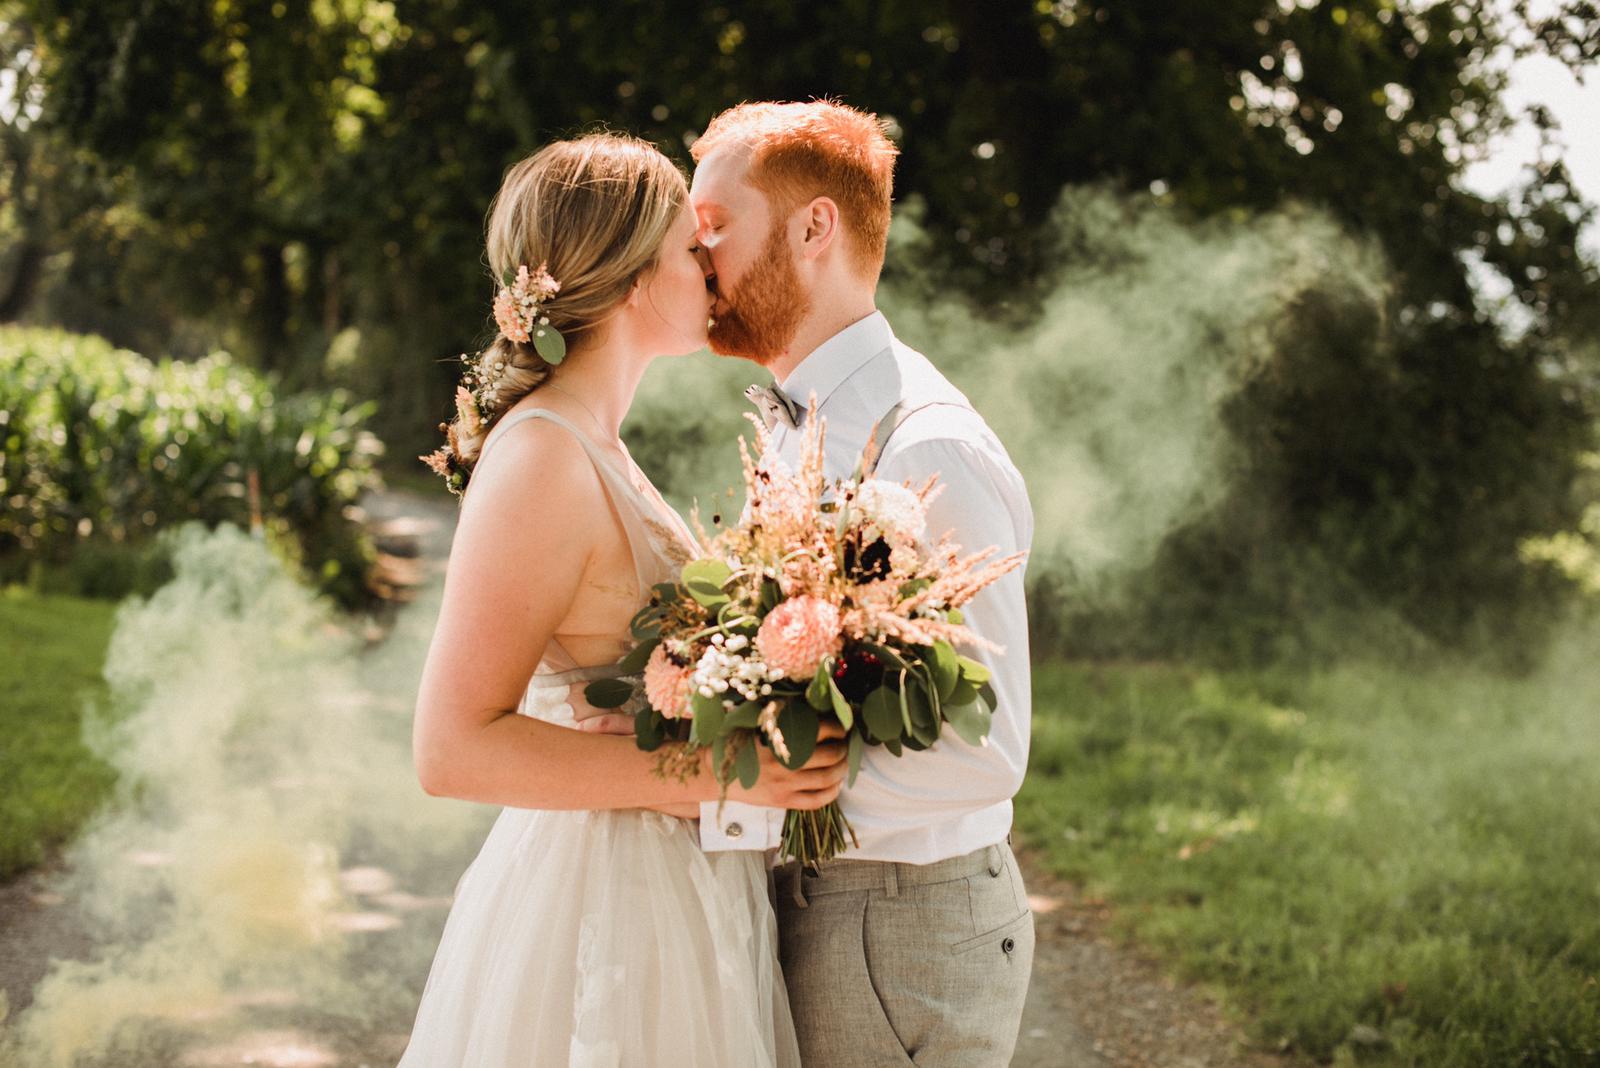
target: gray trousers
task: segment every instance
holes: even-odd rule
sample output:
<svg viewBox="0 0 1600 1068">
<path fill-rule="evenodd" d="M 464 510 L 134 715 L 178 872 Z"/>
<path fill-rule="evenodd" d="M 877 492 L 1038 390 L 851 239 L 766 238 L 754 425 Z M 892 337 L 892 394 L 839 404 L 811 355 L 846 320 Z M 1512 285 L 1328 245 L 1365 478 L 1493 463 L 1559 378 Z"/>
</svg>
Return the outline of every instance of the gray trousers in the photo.
<svg viewBox="0 0 1600 1068">
<path fill-rule="evenodd" d="M 929 865 L 843 860 L 826 862 L 818 875 L 799 873 L 793 863 L 777 870 L 775 884 L 781 959 L 804 1064 L 809 1068 L 891 1068 L 913 1064 L 925 1068 L 977 1068 L 1008 1065 L 1016 1043 L 1030 975 L 1034 947 L 1034 926 L 1016 859 L 1005 842 Z"/>
</svg>

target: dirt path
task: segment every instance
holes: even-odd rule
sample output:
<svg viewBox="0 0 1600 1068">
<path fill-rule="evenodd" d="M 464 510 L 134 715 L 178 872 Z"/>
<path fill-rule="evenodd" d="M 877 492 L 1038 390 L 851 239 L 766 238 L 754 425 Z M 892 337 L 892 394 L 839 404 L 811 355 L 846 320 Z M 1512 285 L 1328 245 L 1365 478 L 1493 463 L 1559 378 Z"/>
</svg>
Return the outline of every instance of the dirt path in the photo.
<svg viewBox="0 0 1600 1068">
<path fill-rule="evenodd" d="M 1048 876 L 1025 847 L 1020 854 L 1036 916 L 1038 938 L 1033 978 L 1013 1068 L 1292 1068 L 1287 1059 L 1242 1050 L 1234 1029 L 1210 1000 L 1165 978 L 1159 968 L 1108 938 L 1106 909 L 1083 901 L 1074 887 Z M 127 1068 L 148 1066 L 294 1068 L 376 1068 L 394 1063 L 404 1045 L 415 998 L 394 1000 L 371 1013 L 360 1027 L 280 989 L 242 990 L 230 998 L 226 1016 L 171 1025 L 101 1063 Z M 349 858 L 341 879 L 357 910 L 349 913 L 347 935 L 362 966 L 397 977 L 401 990 L 419 991 L 458 867 L 442 872 L 398 874 L 379 858 Z M 0 988 L 13 1016 L 23 1017 L 53 960 L 88 960 L 98 955 L 87 914 L 74 899 L 70 872 L 45 868 L 0 887 Z M 365 502 L 385 554 L 384 573 L 401 597 L 438 579 L 448 550 L 455 510 L 451 501 L 390 492 Z"/>
</svg>

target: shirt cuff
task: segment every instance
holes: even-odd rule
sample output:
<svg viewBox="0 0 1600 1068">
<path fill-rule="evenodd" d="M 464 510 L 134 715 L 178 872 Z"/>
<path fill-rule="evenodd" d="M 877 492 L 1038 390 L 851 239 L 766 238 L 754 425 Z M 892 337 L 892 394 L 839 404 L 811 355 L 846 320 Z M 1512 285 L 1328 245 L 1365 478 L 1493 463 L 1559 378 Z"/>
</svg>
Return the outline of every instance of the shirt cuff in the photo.
<svg viewBox="0 0 1600 1068">
<path fill-rule="evenodd" d="M 709 801 L 701 803 L 700 833 L 701 847 L 707 851 L 744 850 L 763 850 L 775 848 L 780 844 L 784 810 L 731 801 L 723 803 Z"/>
</svg>

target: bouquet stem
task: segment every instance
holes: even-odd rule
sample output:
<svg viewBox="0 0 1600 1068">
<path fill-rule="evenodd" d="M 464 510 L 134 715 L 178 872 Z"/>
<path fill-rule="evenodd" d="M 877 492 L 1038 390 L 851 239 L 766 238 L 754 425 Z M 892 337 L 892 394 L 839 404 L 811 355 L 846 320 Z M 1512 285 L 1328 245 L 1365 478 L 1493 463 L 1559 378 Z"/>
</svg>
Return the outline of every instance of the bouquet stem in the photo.
<svg viewBox="0 0 1600 1068">
<path fill-rule="evenodd" d="M 849 845 L 859 848 L 859 842 L 853 829 L 836 801 L 818 810 L 790 811 L 786 814 L 779 854 L 779 861 L 789 858 L 797 860 L 804 867 L 814 867 L 818 862 L 838 856 Z"/>
</svg>

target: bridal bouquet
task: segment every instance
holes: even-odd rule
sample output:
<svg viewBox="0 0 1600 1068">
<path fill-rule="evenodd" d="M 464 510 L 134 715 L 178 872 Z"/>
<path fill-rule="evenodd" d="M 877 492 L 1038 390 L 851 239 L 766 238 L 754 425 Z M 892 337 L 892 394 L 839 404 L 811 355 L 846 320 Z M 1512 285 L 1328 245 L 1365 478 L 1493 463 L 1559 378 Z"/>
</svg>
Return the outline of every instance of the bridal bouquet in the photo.
<svg viewBox="0 0 1600 1068">
<path fill-rule="evenodd" d="M 735 778 L 748 789 L 759 774 L 758 744 L 769 746 L 784 765 L 797 769 L 812 756 L 823 717 L 834 717 L 847 733 L 848 781 L 854 783 L 866 745 L 880 745 L 896 756 L 935 745 L 946 724 L 970 745 L 986 744 L 995 698 L 986 667 L 956 651 L 957 644 L 995 648 L 964 627 L 961 606 L 1024 560 L 1022 552 L 997 559 L 993 548 L 967 555 L 946 535 L 934 543 L 927 534 L 926 508 L 939 491 L 936 476 L 917 488 L 864 476 L 865 461 L 848 480 L 823 478 L 824 429 L 815 417 L 808 422 L 798 471 L 755 461 L 743 438 L 740 443 L 748 505 L 740 521 L 710 537 L 694 515 L 703 555 L 684 566 L 677 582 L 659 584 L 630 626 L 637 645 L 618 667 L 625 677 L 599 680 L 585 690 L 590 705 L 634 712 L 637 743 L 652 752 L 669 740 L 684 743 L 664 750 L 659 773 L 687 775 L 699 769 L 699 751 L 708 747 L 723 794 Z M 779 855 L 809 864 L 838 855 L 855 836 L 836 802 L 818 811 L 788 812 Z M 758 449 L 765 451 L 767 431 L 755 419 Z"/>
</svg>

